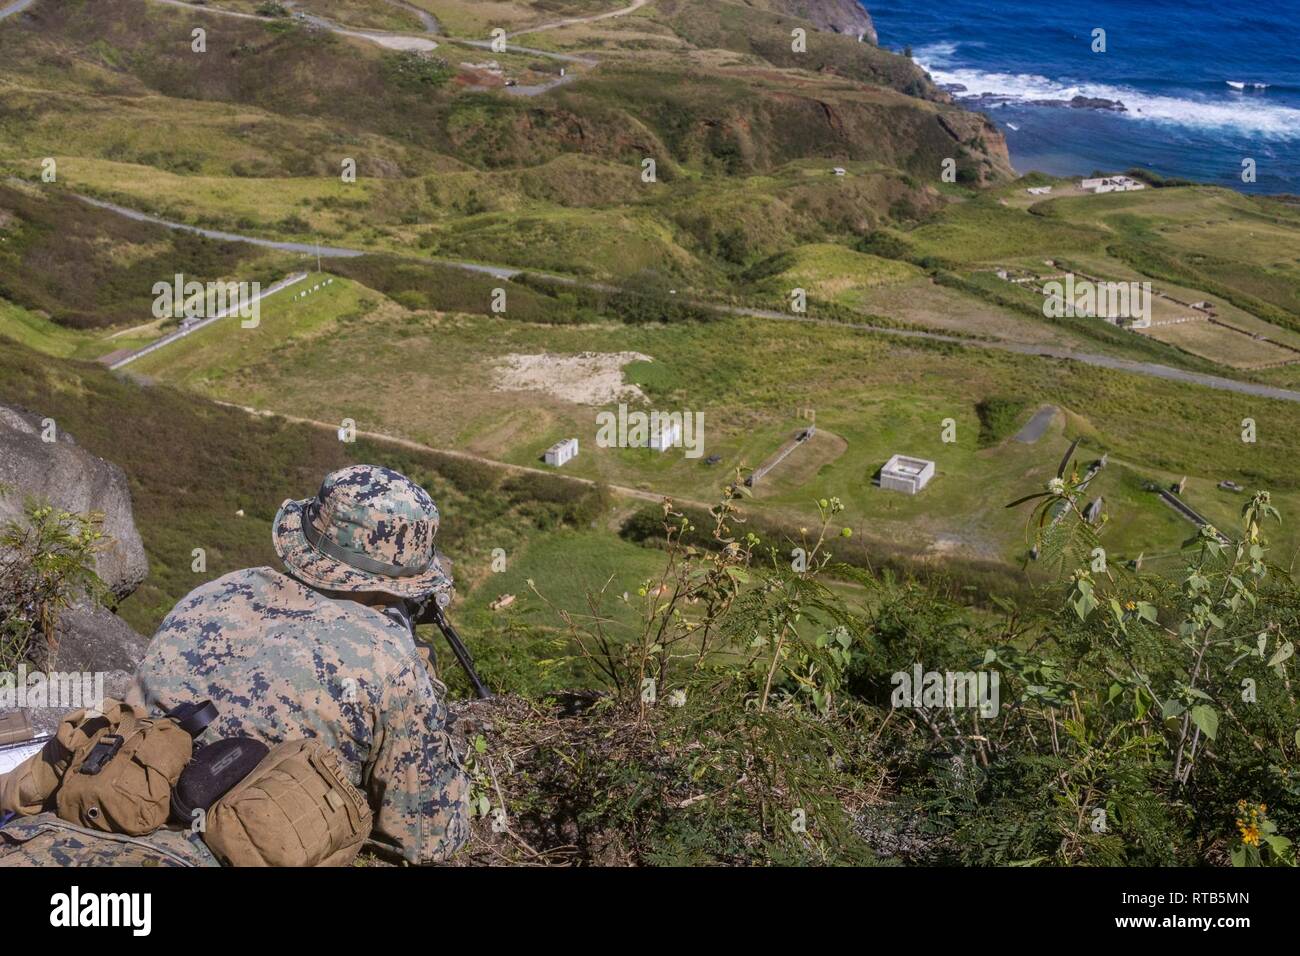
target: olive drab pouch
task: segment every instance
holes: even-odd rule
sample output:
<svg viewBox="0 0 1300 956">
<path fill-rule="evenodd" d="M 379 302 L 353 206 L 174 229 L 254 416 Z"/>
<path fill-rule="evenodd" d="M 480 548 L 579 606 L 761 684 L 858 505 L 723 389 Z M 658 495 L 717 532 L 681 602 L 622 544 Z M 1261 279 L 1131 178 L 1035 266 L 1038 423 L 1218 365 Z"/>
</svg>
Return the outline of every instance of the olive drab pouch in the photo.
<svg viewBox="0 0 1300 956">
<path fill-rule="evenodd" d="M 193 754 L 193 739 L 217 714 L 211 703 L 185 705 L 162 717 L 149 717 L 136 713 L 131 706 L 112 699 L 104 701 L 102 713 L 82 711 L 63 719 L 58 737 L 72 754 L 54 798 L 58 817 L 92 830 L 137 836 L 150 833 L 167 823 L 170 812 L 171 790 Z"/>
<path fill-rule="evenodd" d="M 202 837 L 221 863 L 231 866 L 346 866 L 354 860 L 371 829 L 372 813 L 365 796 L 349 781 L 337 754 L 319 740 L 296 740 L 276 744 L 258 766 L 210 809 Z"/>
</svg>

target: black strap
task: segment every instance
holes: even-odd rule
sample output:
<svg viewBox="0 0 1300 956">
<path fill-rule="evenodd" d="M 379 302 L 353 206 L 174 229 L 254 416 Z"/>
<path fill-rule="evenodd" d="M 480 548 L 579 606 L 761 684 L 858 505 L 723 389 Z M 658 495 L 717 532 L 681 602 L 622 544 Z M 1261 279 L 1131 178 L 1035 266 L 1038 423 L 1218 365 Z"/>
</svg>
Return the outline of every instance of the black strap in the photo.
<svg viewBox="0 0 1300 956">
<path fill-rule="evenodd" d="M 102 737 L 93 747 L 80 766 L 79 773 L 87 775 L 96 775 L 100 773 L 108 762 L 116 755 L 123 745 L 124 739 L 120 734 L 110 734 Z"/>
<path fill-rule="evenodd" d="M 186 702 L 167 712 L 168 717 L 174 720 L 192 737 L 197 737 L 215 720 L 218 715 L 217 709 L 210 699 L 200 703 Z"/>
</svg>

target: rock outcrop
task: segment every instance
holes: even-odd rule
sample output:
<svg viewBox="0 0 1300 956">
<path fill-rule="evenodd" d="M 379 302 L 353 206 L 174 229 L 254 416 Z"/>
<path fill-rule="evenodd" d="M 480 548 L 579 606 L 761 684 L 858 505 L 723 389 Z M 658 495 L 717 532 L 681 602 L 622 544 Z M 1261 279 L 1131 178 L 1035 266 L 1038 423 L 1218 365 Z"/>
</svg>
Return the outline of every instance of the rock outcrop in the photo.
<svg viewBox="0 0 1300 956">
<path fill-rule="evenodd" d="M 148 574 L 148 564 L 141 538 L 135 527 L 127 479 L 122 469 L 85 451 L 70 436 L 57 429 L 52 433 L 43 427 L 43 417 L 26 410 L 0 405 L 0 489 L 0 523 L 19 517 L 27 497 L 45 501 L 63 510 L 76 513 L 96 512 L 103 513 L 104 546 L 96 557 L 95 571 L 118 599 L 128 596 Z M 102 675 L 105 696 L 122 697 L 149 641 L 115 614 L 85 595 L 60 613 L 56 630 L 58 650 L 54 658 L 37 653 L 36 669 Z M 68 706 L 29 706 L 24 708 L 36 734 L 52 733 Z M 43 441 L 43 434 L 54 434 L 55 441 Z"/>
<path fill-rule="evenodd" d="M 42 499 L 65 511 L 77 513 L 96 512 L 104 514 L 103 531 L 106 540 L 96 559 L 95 571 L 119 600 L 134 591 L 149 573 L 143 544 L 134 524 L 127 476 L 120 468 L 85 451 L 54 422 L 53 441 L 44 441 L 43 417 L 26 410 L 0 405 L 0 489 L 9 492 L 0 496 L 0 523 L 21 514 L 26 496 Z"/>
<path fill-rule="evenodd" d="M 864 6 L 856 0 L 769 0 L 769 8 L 811 21 L 820 29 L 852 36 L 876 44 L 878 38 L 872 19 Z"/>
</svg>

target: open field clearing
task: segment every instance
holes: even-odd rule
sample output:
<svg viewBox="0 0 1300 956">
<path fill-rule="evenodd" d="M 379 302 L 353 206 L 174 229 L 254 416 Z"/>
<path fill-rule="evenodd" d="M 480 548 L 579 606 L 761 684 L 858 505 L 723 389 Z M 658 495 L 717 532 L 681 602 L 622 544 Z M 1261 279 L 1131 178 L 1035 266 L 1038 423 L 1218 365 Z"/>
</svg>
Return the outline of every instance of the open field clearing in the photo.
<svg viewBox="0 0 1300 956">
<path fill-rule="evenodd" d="M 753 468 L 768 458 L 804 424 L 798 409 L 814 408 L 826 439 L 797 449 L 756 488 L 755 507 L 796 521 L 817 497 L 842 497 L 863 536 L 973 560 L 1016 561 L 1024 557 L 1023 514 L 999 506 L 1046 483 L 1070 438 L 1085 437 L 1084 458 L 1106 451 L 1129 465 L 1115 465 L 1097 481 L 1112 516 L 1112 548 L 1126 556 L 1175 549 L 1191 529 L 1141 486 L 1143 480 L 1176 481 L 1185 473 L 1212 484 L 1225 478 L 1273 490 L 1283 508 L 1298 495 L 1289 434 L 1300 411 L 1271 402 L 1218 393 L 1204 401 L 1201 390 L 1028 357 L 916 346 L 827 327 L 794 328 L 753 319 L 643 327 L 612 324 L 554 327 L 483 317 L 410 312 L 352 282 L 339 279 L 313 299 L 269 299 L 257 331 L 222 322 L 141 360 L 138 372 L 222 399 L 327 421 L 355 420 L 359 428 L 410 438 L 438 448 L 467 448 L 506 462 L 537 467 L 545 449 L 561 438 L 579 437 L 581 453 L 563 472 L 707 502 L 736 467 Z M 703 411 L 705 432 L 701 458 L 687 459 L 680 448 L 662 454 L 643 448 L 598 448 L 596 411 L 557 374 L 553 382 L 529 378 L 530 392 L 501 392 L 501 356 L 573 356 L 624 354 L 620 381 L 647 394 L 646 409 Z M 1006 433 L 1021 425 L 1044 396 L 1071 411 L 1065 432 L 1056 424 L 1034 445 L 1008 441 L 981 448 L 977 403 L 993 395 L 1020 396 L 1023 408 Z M 921 494 L 911 498 L 871 486 L 876 469 L 894 452 L 934 459 L 939 474 Z M 1239 422 L 1249 415 L 1259 421 L 1259 443 L 1242 445 Z M 941 441 L 941 422 L 956 421 L 957 443 Z M 731 354 L 734 340 L 748 343 L 744 354 Z M 722 458 L 714 468 L 702 460 L 713 453 Z M 1284 525 L 1281 541 L 1291 541 L 1295 530 Z"/>
<path fill-rule="evenodd" d="M 1300 361 L 1300 353 L 1252 337 L 1204 320 L 1197 320 L 1146 329 L 1143 333 L 1233 368 L 1244 369 L 1283 362 Z"/>
<path fill-rule="evenodd" d="M 1068 347 L 1081 347 L 1088 341 L 1060 326 L 1038 321 L 1024 314 L 973 298 L 936 284 L 927 277 L 900 284 L 870 289 L 861 296 L 861 306 L 865 312 L 893 317 L 921 327 L 946 332 Z"/>
<path fill-rule="evenodd" d="M 898 285 L 919 278 L 921 271 L 910 264 L 853 251 L 833 244 L 815 244 L 796 247 L 791 253 L 793 262 L 780 276 L 781 282 L 788 288 L 803 287 L 810 296 L 860 309 L 869 291 L 877 287 Z"/>
</svg>

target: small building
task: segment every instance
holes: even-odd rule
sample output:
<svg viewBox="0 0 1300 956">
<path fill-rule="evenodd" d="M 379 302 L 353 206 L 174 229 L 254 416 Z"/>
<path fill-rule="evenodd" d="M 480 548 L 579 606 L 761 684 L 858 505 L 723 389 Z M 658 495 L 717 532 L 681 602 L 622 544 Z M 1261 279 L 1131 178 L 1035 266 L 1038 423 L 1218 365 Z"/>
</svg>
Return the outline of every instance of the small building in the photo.
<svg viewBox="0 0 1300 956">
<path fill-rule="evenodd" d="M 650 448 L 661 453 L 681 444 L 681 423 L 677 421 L 670 421 L 661 425 L 659 429 L 652 433 L 648 443 Z"/>
<path fill-rule="evenodd" d="M 847 170 L 842 167 L 834 167 L 832 171 L 835 176 L 843 177 L 847 175 Z"/>
<path fill-rule="evenodd" d="M 1115 176 L 1085 179 L 1080 182 L 1080 188 L 1098 194 L 1119 191 L 1134 191 L 1144 189 L 1146 184 L 1127 176 L 1119 175 Z"/>
<path fill-rule="evenodd" d="M 924 488 L 935 473 L 935 463 L 931 461 L 894 454 L 882 468 L 880 476 L 880 486 L 885 489 L 899 491 L 913 496 Z"/>
<path fill-rule="evenodd" d="M 551 446 L 545 453 L 545 463 L 554 467 L 561 467 L 578 455 L 579 446 L 577 438 L 570 438 L 558 442 Z"/>
</svg>

